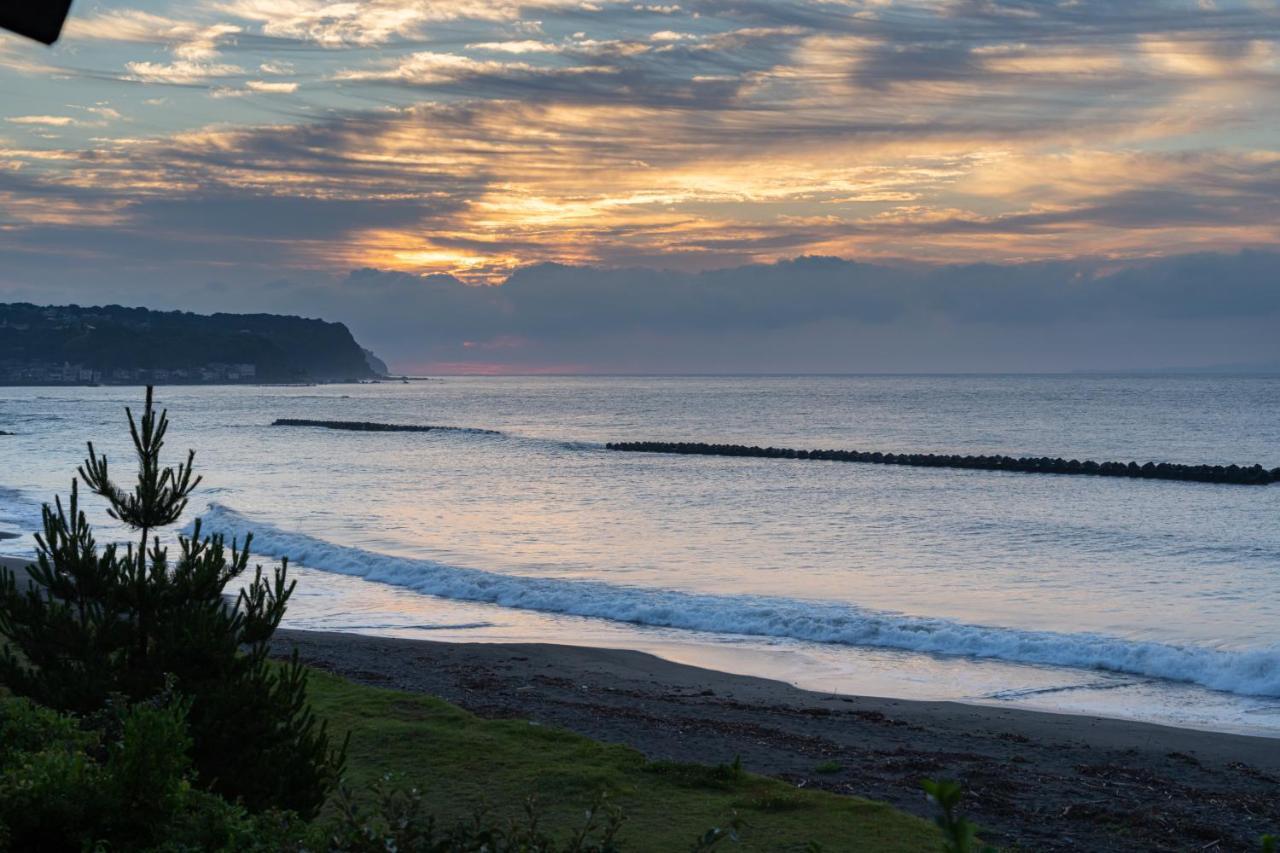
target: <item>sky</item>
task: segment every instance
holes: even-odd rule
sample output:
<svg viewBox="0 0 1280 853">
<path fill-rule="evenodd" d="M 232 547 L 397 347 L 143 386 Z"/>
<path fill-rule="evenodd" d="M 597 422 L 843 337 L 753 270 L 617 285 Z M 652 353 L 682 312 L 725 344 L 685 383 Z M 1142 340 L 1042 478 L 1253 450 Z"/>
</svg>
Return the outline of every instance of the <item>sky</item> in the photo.
<svg viewBox="0 0 1280 853">
<path fill-rule="evenodd" d="M 74 2 L 63 38 L 52 48 L 0 34 L 0 300 L 294 313 L 341 321 L 397 369 L 415 372 L 878 372 L 1120 370 L 1280 363 L 1280 7 L 1275 0 L 1039 0 L 690 0 L 684 3 L 590 0 L 196 0 L 185 2 Z"/>
</svg>

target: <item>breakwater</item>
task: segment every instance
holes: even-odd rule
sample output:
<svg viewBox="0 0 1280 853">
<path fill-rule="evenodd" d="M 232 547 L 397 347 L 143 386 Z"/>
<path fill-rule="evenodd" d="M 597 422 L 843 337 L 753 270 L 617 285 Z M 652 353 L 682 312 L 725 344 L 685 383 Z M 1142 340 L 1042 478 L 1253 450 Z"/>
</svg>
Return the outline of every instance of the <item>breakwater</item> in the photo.
<svg viewBox="0 0 1280 853">
<path fill-rule="evenodd" d="M 371 422 L 279 418 L 273 422 L 272 426 L 288 426 L 311 427 L 353 431 L 384 432 L 424 432 L 441 431 L 496 435 L 501 434 L 495 430 L 453 426 L 394 424 Z"/>
<path fill-rule="evenodd" d="M 801 450 L 786 448 L 683 442 L 613 442 L 606 445 L 607 449 L 615 451 L 812 460 L 1035 473 L 1171 480 L 1243 485 L 1265 485 L 1280 481 L 1280 468 L 1267 469 L 1259 465 L 1191 465 L 1175 463 L 1097 462 L 1063 458 L 869 452 L 850 450 Z"/>
</svg>

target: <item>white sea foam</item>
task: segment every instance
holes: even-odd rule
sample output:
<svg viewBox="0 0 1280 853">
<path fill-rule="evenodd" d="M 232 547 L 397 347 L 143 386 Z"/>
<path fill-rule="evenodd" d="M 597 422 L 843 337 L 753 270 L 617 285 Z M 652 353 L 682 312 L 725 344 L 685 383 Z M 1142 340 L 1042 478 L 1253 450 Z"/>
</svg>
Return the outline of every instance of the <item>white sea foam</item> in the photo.
<svg viewBox="0 0 1280 853">
<path fill-rule="evenodd" d="M 248 519 L 224 506 L 213 504 L 203 519 L 206 532 L 238 537 L 253 532 L 253 552 L 267 557 L 287 557 L 308 568 L 355 576 L 443 598 L 486 603 L 518 609 L 604 619 L 643 625 L 726 634 L 799 639 L 813 642 L 896 649 L 927 653 L 1101 670 L 1194 683 L 1212 689 L 1254 696 L 1280 696 L 1280 646 L 1242 651 L 1129 640 L 1095 634 L 1016 630 L 867 610 L 844 604 L 757 596 L 713 595 L 617 585 L 593 581 L 514 576 L 376 553 L 339 545 Z"/>
</svg>

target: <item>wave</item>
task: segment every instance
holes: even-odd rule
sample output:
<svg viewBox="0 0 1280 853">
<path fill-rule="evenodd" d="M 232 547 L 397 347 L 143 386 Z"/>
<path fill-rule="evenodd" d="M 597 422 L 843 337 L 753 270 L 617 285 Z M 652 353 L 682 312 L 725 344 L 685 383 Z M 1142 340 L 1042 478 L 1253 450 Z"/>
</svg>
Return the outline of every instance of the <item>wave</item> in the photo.
<svg viewBox="0 0 1280 853">
<path fill-rule="evenodd" d="M 332 625 L 321 622 L 313 622 L 308 629 L 330 631 L 390 630 L 445 631 L 470 630 L 493 627 L 495 623 L 487 622 L 476 622 L 448 624 L 395 623 L 355 625 L 348 624 Z"/>
<path fill-rule="evenodd" d="M 647 626 L 877 648 L 1107 671 L 1184 682 L 1242 695 L 1280 696 L 1280 645 L 1246 652 L 1128 640 L 1096 634 L 1019 630 L 875 611 L 837 603 L 739 595 L 716 595 L 633 587 L 593 581 L 515 576 L 372 552 L 331 543 L 248 519 L 226 506 L 212 504 L 203 519 L 205 532 L 241 538 L 252 531 L 254 552 L 265 557 L 287 557 L 309 568 L 358 577 L 448 599 L 487 603 L 517 609 L 595 618 Z"/>
<path fill-rule="evenodd" d="M 42 522 L 41 503 L 31 499 L 21 491 L 6 487 L 0 486 L 0 531 L 11 535 L 3 537 L 3 541 L 10 543 L 10 548 L 16 547 L 13 543 L 15 534 L 19 538 L 39 529 Z"/>
</svg>

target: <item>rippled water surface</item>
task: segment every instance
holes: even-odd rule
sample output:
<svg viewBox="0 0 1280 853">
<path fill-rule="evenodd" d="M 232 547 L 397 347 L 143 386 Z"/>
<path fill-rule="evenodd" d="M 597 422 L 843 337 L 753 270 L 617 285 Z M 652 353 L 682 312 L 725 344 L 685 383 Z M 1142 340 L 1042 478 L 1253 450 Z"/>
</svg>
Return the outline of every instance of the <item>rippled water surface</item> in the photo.
<svg viewBox="0 0 1280 853">
<path fill-rule="evenodd" d="M 296 625 L 446 638 L 543 640 L 647 648 L 673 658 L 778 677 L 820 689 L 1017 704 L 1280 734 L 1280 488 L 895 467 L 828 462 L 614 453 L 602 448 L 610 440 L 680 440 L 902 452 L 975 453 L 1280 466 L 1280 379 L 1264 377 L 1018 377 L 460 378 L 409 384 L 291 388 L 161 388 L 158 395 L 171 412 L 173 457 L 190 445 L 206 478 L 198 503 L 210 526 L 229 532 L 258 531 L 256 550 L 267 557 L 291 554 L 303 580 L 290 617 Z M 40 500 L 66 488 L 88 438 L 123 463 L 122 406 L 140 402 L 139 389 L 0 389 L 0 461 L 0 530 L 29 531 Z M 269 425 L 278 417 L 425 423 L 499 430 L 501 434 L 348 432 Z M 0 541 L 0 550 L 20 554 L 31 540 Z"/>
</svg>

